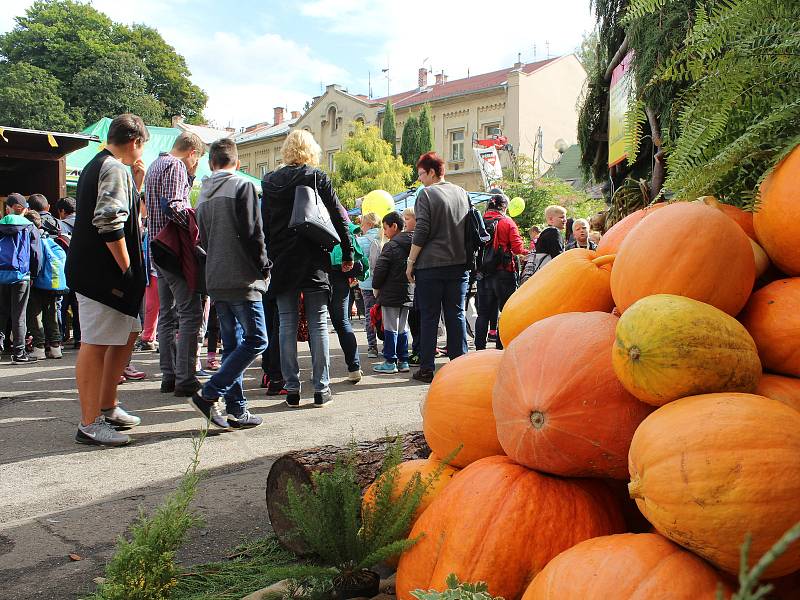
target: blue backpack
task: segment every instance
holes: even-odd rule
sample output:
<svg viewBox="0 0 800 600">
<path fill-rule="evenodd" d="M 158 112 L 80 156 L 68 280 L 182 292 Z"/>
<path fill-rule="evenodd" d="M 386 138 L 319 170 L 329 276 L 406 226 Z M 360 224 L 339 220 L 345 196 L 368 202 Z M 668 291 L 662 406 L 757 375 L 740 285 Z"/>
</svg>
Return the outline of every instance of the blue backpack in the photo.
<svg viewBox="0 0 800 600">
<path fill-rule="evenodd" d="M 39 275 L 35 277 L 32 287 L 43 290 L 64 293 L 68 291 L 65 272 L 66 253 L 54 238 L 43 236 L 41 240 L 42 250 L 42 266 Z"/>
<path fill-rule="evenodd" d="M 29 279 L 30 266 L 31 234 L 32 224 L 24 218 L 16 215 L 9 215 L 0 220 L 0 284 L 12 284 Z"/>
</svg>

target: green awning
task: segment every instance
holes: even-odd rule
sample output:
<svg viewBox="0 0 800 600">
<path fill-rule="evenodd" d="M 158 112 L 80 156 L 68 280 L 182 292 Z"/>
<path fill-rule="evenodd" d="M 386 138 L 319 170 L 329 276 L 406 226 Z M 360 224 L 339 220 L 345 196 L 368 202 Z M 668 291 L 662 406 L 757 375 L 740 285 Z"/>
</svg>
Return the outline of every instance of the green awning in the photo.
<svg viewBox="0 0 800 600">
<path fill-rule="evenodd" d="M 174 128 L 147 126 L 151 137 L 145 146 L 143 159 L 147 168 L 156 159 L 161 152 L 169 152 L 181 130 Z M 86 147 L 66 155 L 67 178 L 68 182 L 75 180 L 85 166 L 96 154 L 100 149 L 101 144 L 97 142 L 90 142 Z M 105 140 L 112 120 L 108 118 L 103 118 L 84 129 L 81 133 L 98 136 L 100 140 Z M 194 186 L 198 189 L 203 178 L 209 176 L 211 172 L 206 155 L 199 163 Z M 240 171 L 236 173 L 252 182 L 261 190 L 261 181 L 257 178 Z"/>
</svg>

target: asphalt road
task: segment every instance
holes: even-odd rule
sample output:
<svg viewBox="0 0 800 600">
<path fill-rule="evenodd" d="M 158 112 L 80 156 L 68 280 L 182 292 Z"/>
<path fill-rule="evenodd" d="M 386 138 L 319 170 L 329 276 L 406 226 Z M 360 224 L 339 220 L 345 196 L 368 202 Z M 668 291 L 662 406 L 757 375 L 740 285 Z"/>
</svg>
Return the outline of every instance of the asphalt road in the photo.
<svg viewBox="0 0 800 600">
<path fill-rule="evenodd" d="M 135 352 L 134 363 L 150 374 L 145 381 L 120 385 L 119 398 L 124 407 L 142 417 L 142 425 L 130 431 L 135 441 L 125 448 L 97 449 L 73 442 L 80 411 L 74 377 L 75 351 L 67 350 L 63 360 L 49 360 L 28 366 L 11 365 L 5 356 L 0 367 L 0 507 L 0 597 L 15 600 L 77 598 L 93 587 L 92 578 L 100 576 L 118 535 L 122 534 L 140 509 L 156 506 L 175 485 L 191 460 L 192 440 L 203 422 L 183 399 L 159 392 L 158 355 L 152 352 Z M 206 473 L 196 504 L 207 525 L 195 532 L 179 557 L 187 563 L 220 558 L 232 546 L 251 536 L 263 535 L 270 530 L 264 499 L 265 481 L 272 459 L 289 450 L 325 444 L 345 445 L 350 439 L 365 440 L 421 428 L 420 403 L 427 388 L 404 375 L 372 375 L 373 360 L 366 359 L 363 321 L 355 321 L 366 377 L 356 386 L 346 380 L 346 367 L 335 336 L 331 335 L 333 403 L 321 410 L 311 407 L 311 384 L 305 386 L 301 409 L 288 409 L 280 397 L 267 397 L 259 387 L 260 371 L 257 363 L 247 372 L 246 387 L 251 412 L 264 417 L 264 425 L 251 430 L 225 433 L 208 437 L 201 452 L 201 467 Z M 307 344 L 300 345 L 304 381 L 311 375 Z"/>
</svg>

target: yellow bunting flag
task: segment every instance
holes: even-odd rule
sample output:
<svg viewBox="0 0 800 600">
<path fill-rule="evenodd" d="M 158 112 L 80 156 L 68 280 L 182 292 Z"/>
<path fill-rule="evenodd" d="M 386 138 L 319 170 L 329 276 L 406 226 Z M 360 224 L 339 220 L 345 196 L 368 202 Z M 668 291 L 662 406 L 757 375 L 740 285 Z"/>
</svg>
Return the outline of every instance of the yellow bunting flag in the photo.
<svg viewBox="0 0 800 600">
<path fill-rule="evenodd" d="M 50 146 L 54 148 L 58 147 L 58 144 L 54 136 L 50 133 L 47 134 L 48 141 Z"/>
<path fill-rule="evenodd" d="M 0 128 L 0 139 L 5 140 L 3 141 L 8 142 L 8 140 L 4 135 L 4 128 Z"/>
</svg>

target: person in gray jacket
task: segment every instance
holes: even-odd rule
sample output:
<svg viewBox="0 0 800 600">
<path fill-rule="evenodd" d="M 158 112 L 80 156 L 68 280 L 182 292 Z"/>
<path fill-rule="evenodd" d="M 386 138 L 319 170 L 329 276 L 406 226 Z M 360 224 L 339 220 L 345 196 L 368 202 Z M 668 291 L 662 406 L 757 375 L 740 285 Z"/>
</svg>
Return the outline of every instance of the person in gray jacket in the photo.
<svg viewBox="0 0 800 600">
<path fill-rule="evenodd" d="M 237 148 L 231 139 L 222 139 L 210 145 L 209 160 L 213 175 L 203 181 L 196 213 L 201 247 L 206 253 L 205 278 L 208 294 L 215 303 L 220 325 L 220 335 L 223 343 L 222 362 L 219 369 L 202 388 L 189 399 L 190 404 L 216 428 L 250 428 L 262 424 L 261 418 L 249 412 L 243 390 L 243 374 L 247 367 L 266 349 L 268 344 L 262 298 L 266 290 L 271 264 L 266 253 L 260 208 L 255 185 L 234 173 L 239 165 Z M 225 399 L 227 418 L 223 417 L 218 402 L 221 397 Z"/>
</svg>

